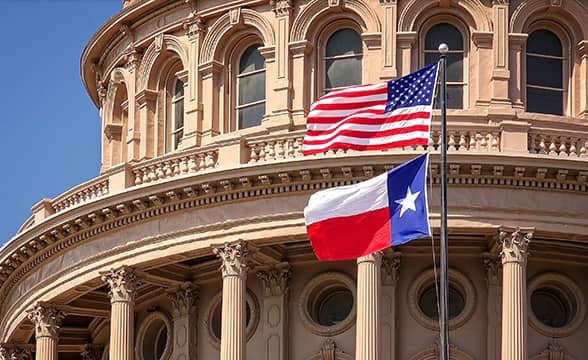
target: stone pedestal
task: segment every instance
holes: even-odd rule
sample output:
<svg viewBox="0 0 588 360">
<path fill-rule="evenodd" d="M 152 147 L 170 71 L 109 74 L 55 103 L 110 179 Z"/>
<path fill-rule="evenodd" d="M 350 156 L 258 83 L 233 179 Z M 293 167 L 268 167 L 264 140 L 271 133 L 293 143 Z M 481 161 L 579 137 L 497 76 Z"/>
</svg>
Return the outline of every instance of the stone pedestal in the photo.
<svg viewBox="0 0 588 360">
<path fill-rule="evenodd" d="M 57 346 L 59 338 L 59 327 L 66 314 L 52 305 L 47 303 L 38 303 L 28 313 L 28 317 L 33 323 L 35 327 L 36 349 L 36 360 L 58 360 L 58 351 Z"/>
<path fill-rule="evenodd" d="M 376 252 L 357 259 L 358 268 L 357 285 L 357 309 L 356 332 L 356 360 L 375 360 L 379 359 L 380 338 L 379 327 L 380 278 L 381 252 Z"/>
<path fill-rule="evenodd" d="M 109 359 L 116 360 L 134 360 L 134 308 L 136 289 L 140 282 L 131 268 L 123 267 L 102 274 L 102 280 L 108 284 L 110 289 L 109 295 L 111 302 L 110 341 L 109 352 Z"/>
<path fill-rule="evenodd" d="M 500 239 L 502 247 L 501 256 L 503 267 L 503 290 L 502 313 L 502 360 L 525 360 L 528 358 L 527 353 L 527 307 L 526 284 L 526 267 L 529 243 L 532 237 L 533 233 L 529 231 L 524 232 L 518 229 L 512 232 L 504 231 L 500 231 Z"/>
<path fill-rule="evenodd" d="M 245 348 L 246 342 L 246 300 L 245 296 L 246 292 L 247 263 L 248 251 L 246 243 L 242 242 L 238 242 L 225 245 L 214 249 L 214 253 L 222 260 L 221 269 L 223 278 L 222 301 L 222 310 L 220 360 L 245 360 L 246 356 Z"/>
</svg>

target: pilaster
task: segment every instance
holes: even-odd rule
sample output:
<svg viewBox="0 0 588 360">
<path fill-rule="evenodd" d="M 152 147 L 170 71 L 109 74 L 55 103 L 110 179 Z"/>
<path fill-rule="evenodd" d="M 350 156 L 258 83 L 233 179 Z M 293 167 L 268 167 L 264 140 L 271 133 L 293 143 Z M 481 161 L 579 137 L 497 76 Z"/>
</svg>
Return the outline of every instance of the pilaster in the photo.
<svg viewBox="0 0 588 360">
<path fill-rule="evenodd" d="M 171 356 L 172 359 L 197 359 L 198 323 L 197 309 L 199 304 L 199 287 L 191 283 L 187 282 L 179 286 L 167 290 L 166 293 L 172 304 L 173 324 L 173 352 Z"/>
<path fill-rule="evenodd" d="M 582 40 L 577 45 L 578 56 L 580 57 L 580 85 L 579 98 L 580 100 L 578 116 L 583 119 L 588 119 L 588 40 Z"/>
<path fill-rule="evenodd" d="M 397 40 L 398 46 L 400 50 L 399 58 L 400 76 L 404 76 L 409 74 L 413 68 L 412 59 L 413 47 L 416 42 L 417 38 L 417 32 L 397 32 Z"/>
<path fill-rule="evenodd" d="M 401 252 L 396 252 L 382 258 L 382 279 L 381 302 L 380 306 L 381 312 L 381 328 L 380 332 L 381 336 L 381 346 L 380 359 L 386 359 L 393 360 L 397 359 L 396 340 L 396 290 L 399 277 L 399 272 L 401 260 Z"/>
<path fill-rule="evenodd" d="M 492 6 L 494 29 L 494 51 L 492 77 L 492 93 L 491 106 L 502 107 L 510 107 L 509 90 L 509 81 L 511 75 L 509 69 L 509 35 L 508 31 L 509 21 L 509 0 L 493 0 Z"/>
<path fill-rule="evenodd" d="M 134 310 L 136 291 L 137 287 L 141 284 L 141 280 L 137 277 L 133 269 L 123 266 L 123 267 L 102 273 L 102 280 L 107 283 L 110 289 L 109 296 L 111 303 L 110 337 L 109 358 L 120 360 L 134 360 Z"/>
<path fill-rule="evenodd" d="M 311 90 L 312 83 L 310 73 L 308 55 L 311 51 L 313 47 L 309 41 L 304 40 L 302 41 L 294 42 L 289 44 L 289 49 L 292 56 L 292 74 L 296 74 L 297 81 L 294 81 L 292 85 L 292 116 L 294 125 L 304 125 L 306 121 L 306 109 L 309 107 L 311 95 Z"/>
<path fill-rule="evenodd" d="M 502 332 L 502 360 L 525 360 L 528 358 L 527 349 L 527 307 L 526 284 L 526 267 L 528 252 L 528 246 L 533 235 L 533 229 L 501 230 L 499 234 L 500 241 L 502 248 L 500 255 L 503 267 Z"/>
<path fill-rule="evenodd" d="M 157 97 L 158 93 L 154 90 L 144 89 L 137 93 L 135 98 L 138 108 L 139 125 L 140 137 L 144 140 L 140 143 L 139 152 L 139 160 L 154 157 L 154 145 L 153 140 L 150 141 L 150 134 L 153 134 L 154 130 L 154 121 Z"/>
<path fill-rule="evenodd" d="M 397 57 L 397 41 L 396 37 L 398 16 L 397 11 L 397 0 L 380 0 L 383 12 L 382 40 L 383 68 L 380 78 L 386 80 L 396 78 L 398 75 L 396 63 Z"/>
<path fill-rule="evenodd" d="M 490 103 L 492 95 L 492 91 L 487 84 L 491 82 L 493 65 L 492 56 L 492 50 L 493 33 L 489 32 L 484 32 L 474 31 L 472 34 L 472 39 L 476 47 L 476 58 L 478 73 L 475 80 L 476 84 L 471 83 L 476 88 L 475 103 L 478 106 L 488 106 Z"/>
<path fill-rule="evenodd" d="M 212 138 L 220 133 L 219 112 L 219 96 L 218 92 L 219 88 L 219 75 L 222 70 L 224 70 L 224 65 L 221 63 L 214 60 L 213 61 L 199 65 L 199 69 L 202 89 L 202 98 L 207 100 L 203 101 L 202 116 L 202 134 L 203 144 L 211 142 Z"/>
<path fill-rule="evenodd" d="M 247 264 L 249 252 L 246 242 L 239 241 L 234 243 L 227 243 L 223 246 L 214 248 L 213 251 L 221 260 L 221 272 L 223 277 L 222 304 L 222 308 L 220 360 L 245 360 L 246 354 L 245 350 L 246 338 L 245 330 L 246 326 L 246 300 L 245 296 L 246 292 Z"/>
<path fill-rule="evenodd" d="M 291 266 L 287 262 L 273 266 L 260 269 L 257 273 L 257 277 L 262 280 L 263 290 L 263 307 L 265 310 L 262 315 L 262 322 L 265 345 L 265 360 L 288 360 L 288 307 L 289 289 L 292 272 Z"/>
<path fill-rule="evenodd" d="M 509 60 L 511 77 L 510 76 L 509 96 L 512 102 L 512 108 L 524 109 L 524 105 L 522 97 L 523 95 L 523 91 L 526 81 L 526 75 L 523 70 L 523 51 L 527 40 L 528 34 L 512 33 L 509 34 L 510 54 Z"/>
<path fill-rule="evenodd" d="M 376 252 L 357 259 L 358 268 L 357 283 L 357 309 L 356 332 L 356 360 L 378 360 L 380 356 L 380 332 L 379 328 L 380 302 L 380 271 L 382 252 Z"/>
<path fill-rule="evenodd" d="M 487 354 L 486 358 L 489 360 L 500 360 L 501 338 L 501 323 L 502 313 L 501 309 L 502 285 L 502 272 L 500 259 L 497 254 L 492 254 L 488 253 L 484 254 L 483 263 L 486 277 L 487 293 Z"/>
<path fill-rule="evenodd" d="M 188 79 L 186 83 L 184 135 L 182 140 L 181 147 L 189 147 L 199 145 L 202 134 L 202 110 L 203 105 L 202 92 L 202 80 L 200 72 L 198 70 L 198 64 L 202 44 L 206 30 L 204 22 L 198 15 L 195 15 L 188 20 L 183 25 L 189 41 L 190 61 L 188 65 Z"/>
<path fill-rule="evenodd" d="M 27 317 L 33 322 L 35 328 L 36 348 L 36 360 L 58 360 L 58 351 L 57 346 L 59 338 L 59 329 L 62 321 L 66 314 L 62 311 L 58 309 L 53 305 L 48 303 L 38 303 L 27 313 Z"/>
</svg>

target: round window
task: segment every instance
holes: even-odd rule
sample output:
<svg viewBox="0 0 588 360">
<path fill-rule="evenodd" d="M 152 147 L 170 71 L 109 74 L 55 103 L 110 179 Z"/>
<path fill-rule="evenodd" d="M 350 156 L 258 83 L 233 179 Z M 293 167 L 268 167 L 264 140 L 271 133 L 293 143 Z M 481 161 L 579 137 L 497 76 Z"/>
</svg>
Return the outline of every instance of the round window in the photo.
<svg viewBox="0 0 588 360">
<path fill-rule="evenodd" d="M 570 322 L 572 312 L 571 305 L 564 294 L 556 289 L 543 287 L 532 292 L 531 299 L 531 308 L 536 318 L 545 325 L 555 328 L 560 328 L 566 325 Z"/>
<path fill-rule="evenodd" d="M 207 319 L 208 337 L 212 345 L 217 348 L 220 346 L 222 317 L 222 292 L 212 298 L 207 309 Z M 245 315 L 246 326 L 245 333 L 248 341 L 253 336 L 259 322 L 259 314 L 260 310 L 258 301 L 254 294 L 248 289 L 246 292 L 246 311 Z"/>
<path fill-rule="evenodd" d="M 312 316 L 314 321 L 323 326 L 333 326 L 339 324 L 349 316 L 353 308 L 353 295 L 350 290 L 343 288 L 331 288 L 324 291 L 316 296 L 316 300 L 313 302 L 312 307 L 309 311 Z"/>
<path fill-rule="evenodd" d="M 170 338 L 171 325 L 166 315 L 160 312 L 153 312 L 143 322 L 139 330 L 138 339 L 139 342 L 135 350 L 137 358 L 143 360 L 161 360 L 168 359 L 171 351 Z"/>
<path fill-rule="evenodd" d="M 419 299 L 419 308 L 429 319 L 438 320 L 439 318 L 437 303 L 436 286 L 433 284 L 424 290 Z M 448 316 L 449 320 L 456 318 L 460 314 L 461 314 L 465 307 L 465 303 L 464 298 L 458 290 L 454 286 L 449 286 L 448 291 Z"/>
</svg>

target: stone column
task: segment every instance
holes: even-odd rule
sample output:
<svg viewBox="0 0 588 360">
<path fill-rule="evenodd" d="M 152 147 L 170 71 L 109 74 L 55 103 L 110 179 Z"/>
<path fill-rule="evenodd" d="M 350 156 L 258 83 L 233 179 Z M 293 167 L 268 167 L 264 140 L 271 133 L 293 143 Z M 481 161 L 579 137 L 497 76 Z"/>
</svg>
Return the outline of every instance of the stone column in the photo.
<svg viewBox="0 0 588 360">
<path fill-rule="evenodd" d="M 288 360 L 288 301 L 290 280 L 292 271 L 290 265 L 286 263 L 282 263 L 274 266 L 259 270 L 256 275 L 263 281 L 263 305 L 262 322 L 265 345 L 265 360 Z"/>
<path fill-rule="evenodd" d="M 173 323 L 173 348 L 172 359 L 197 359 L 197 340 L 198 320 L 197 311 L 199 300 L 199 287 L 191 283 L 187 282 L 179 286 L 166 291 L 168 297 L 171 301 L 172 305 Z"/>
<path fill-rule="evenodd" d="M 134 360 L 134 306 L 136 289 L 140 282 L 132 269 L 123 265 L 121 268 L 102 273 L 102 280 L 107 283 L 110 289 L 109 295 L 111 302 L 110 338 L 109 353 L 109 359 L 116 360 Z"/>
<path fill-rule="evenodd" d="M 58 351 L 57 347 L 59 339 L 59 327 L 66 314 L 62 311 L 58 310 L 54 305 L 46 303 L 37 303 L 27 314 L 28 318 L 33 322 L 35 329 L 36 346 L 35 357 L 38 360 L 58 360 Z"/>
<path fill-rule="evenodd" d="M 376 252 L 357 259 L 358 268 L 357 285 L 357 308 L 356 331 L 356 360 L 375 360 L 379 359 L 380 338 L 379 327 L 380 280 L 381 252 Z"/>
<path fill-rule="evenodd" d="M 526 267 L 528 251 L 528 246 L 533 234 L 532 231 L 522 231 L 518 229 L 514 231 L 500 231 L 500 240 L 502 247 L 501 254 L 501 258 L 503 266 L 503 294 L 502 317 L 502 360 L 527 360 L 527 309 L 526 286 Z"/>
<path fill-rule="evenodd" d="M 502 294 L 501 279 L 501 273 L 500 260 L 496 254 L 484 254 L 484 266 L 486 275 L 487 293 L 487 355 L 486 360 L 499 360 L 500 356 L 501 327 L 501 298 Z"/>
<path fill-rule="evenodd" d="M 246 344 L 246 285 L 248 252 L 247 243 L 241 242 L 226 244 L 221 247 L 214 248 L 214 253 L 222 260 L 221 269 L 223 279 L 222 302 L 221 344 L 220 349 L 220 360 L 245 360 L 246 356 L 245 346 Z"/>
<path fill-rule="evenodd" d="M 380 308 L 381 310 L 381 346 L 380 359 L 393 360 L 397 359 L 395 342 L 396 338 L 395 330 L 396 328 L 396 288 L 399 276 L 399 269 L 401 256 L 401 252 L 395 252 L 390 256 L 382 257 L 382 279 L 381 302 Z"/>
</svg>

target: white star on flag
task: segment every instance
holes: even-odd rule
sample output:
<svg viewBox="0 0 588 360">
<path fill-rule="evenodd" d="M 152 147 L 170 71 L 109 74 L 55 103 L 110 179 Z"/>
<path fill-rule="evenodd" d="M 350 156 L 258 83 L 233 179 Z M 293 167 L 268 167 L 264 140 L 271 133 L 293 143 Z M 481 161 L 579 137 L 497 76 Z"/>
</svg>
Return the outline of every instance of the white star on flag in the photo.
<svg viewBox="0 0 588 360">
<path fill-rule="evenodd" d="M 406 197 L 402 199 L 396 200 L 395 199 L 395 203 L 401 205 L 401 208 L 399 217 L 401 218 L 405 212 L 409 209 L 413 211 L 416 211 L 415 201 L 418 197 L 420 193 L 420 191 L 416 192 L 417 193 L 412 193 L 410 187 L 408 187 L 407 190 Z"/>
</svg>

